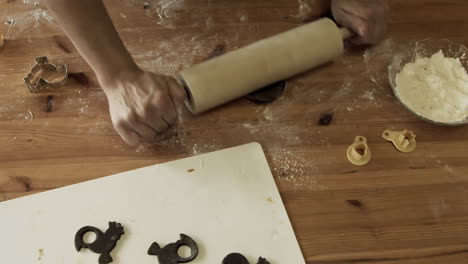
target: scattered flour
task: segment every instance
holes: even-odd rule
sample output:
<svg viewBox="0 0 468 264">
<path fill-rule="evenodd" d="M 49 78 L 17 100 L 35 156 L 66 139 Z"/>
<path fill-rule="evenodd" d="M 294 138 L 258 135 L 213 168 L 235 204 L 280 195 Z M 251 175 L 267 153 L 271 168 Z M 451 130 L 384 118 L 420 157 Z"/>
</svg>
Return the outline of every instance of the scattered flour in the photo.
<svg viewBox="0 0 468 264">
<path fill-rule="evenodd" d="M 164 27 L 176 30 L 177 26 L 174 20 L 177 18 L 177 10 L 183 8 L 184 4 L 184 0 L 164 0 L 154 1 L 156 0 L 148 1 L 133 0 L 129 2 L 131 2 L 138 5 L 142 4 L 145 10 L 145 15 L 149 17 L 156 17 L 159 19 L 158 24 Z"/>
<path fill-rule="evenodd" d="M 289 151 L 280 151 L 271 153 L 271 160 L 270 165 L 274 173 L 279 178 L 292 185 L 312 190 L 324 190 L 328 188 L 320 184 L 316 177 L 319 174 L 318 169 L 312 162 L 308 161 L 304 158 L 298 153 L 293 152 Z"/>
<path fill-rule="evenodd" d="M 39 3 L 40 5 L 40 0 L 23 0 L 23 3 L 26 4 L 37 6 Z"/>
<path fill-rule="evenodd" d="M 256 126 L 249 123 L 244 123 L 243 126 L 244 128 L 248 129 L 248 131 L 252 134 L 254 134 L 260 131 L 260 130 L 259 126 Z"/>
<path fill-rule="evenodd" d="M 157 72 L 163 74 L 173 76 L 182 69 L 188 67 L 193 64 L 193 62 L 197 55 L 202 52 L 202 47 L 194 45 L 194 42 L 184 40 L 181 35 L 179 42 L 189 48 L 185 49 L 179 46 L 167 45 L 167 42 L 163 41 L 154 45 L 154 49 L 149 51 L 133 55 L 134 58 L 143 69 Z"/>
<path fill-rule="evenodd" d="M 4 24 L 8 25 L 8 28 L 4 38 L 9 39 L 14 39 L 19 37 L 23 37 L 27 34 L 37 29 L 42 26 L 46 26 L 54 29 L 58 29 L 58 26 L 54 19 L 51 15 L 47 10 L 41 8 L 37 8 L 32 10 L 10 15 L 4 18 L 3 21 Z"/>
<path fill-rule="evenodd" d="M 157 3 L 157 13 L 161 20 L 170 19 L 174 17 L 173 9 L 182 7 L 184 3 L 184 0 L 162 0 Z"/>
<path fill-rule="evenodd" d="M 375 90 L 368 90 L 364 92 L 364 93 L 361 97 L 362 99 L 366 99 L 367 100 L 372 101 L 376 100 L 375 95 Z"/>
<path fill-rule="evenodd" d="M 396 77 L 397 92 L 402 102 L 415 112 L 420 115 L 436 122 L 451 123 L 459 122 L 465 120 L 468 116 L 468 74 L 459 59 L 445 57 L 442 50 L 430 57 L 418 58 L 415 62 L 406 64 L 403 69 Z"/>
<path fill-rule="evenodd" d="M 273 120 L 274 116 L 272 111 L 268 105 L 263 112 L 263 115 L 266 120 L 271 121 Z"/>
<path fill-rule="evenodd" d="M 311 7 L 308 2 L 307 0 L 298 0 L 299 5 L 298 9 L 298 13 L 292 17 L 302 20 L 304 20 L 307 18 L 311 11 Z"/>
</svg>

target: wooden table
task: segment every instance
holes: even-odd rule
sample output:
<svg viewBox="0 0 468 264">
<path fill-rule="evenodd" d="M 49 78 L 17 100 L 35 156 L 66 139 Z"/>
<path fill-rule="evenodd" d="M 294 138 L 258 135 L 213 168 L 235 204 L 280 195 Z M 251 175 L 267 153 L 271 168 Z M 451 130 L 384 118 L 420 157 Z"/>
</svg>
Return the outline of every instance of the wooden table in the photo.
<svg viewBox="0 0 468 264">
<path fill-rule="evenodd" d="M 136 147 L 127 147 L 113 129 L 107 110 L 107 101 L 92 72 L 63 33 L 55 26 L 47 12 L 18 0 L 1 0 L 0 5 L 0 32 L 8 38 L 0 54 L 0 200 L 6 200 L 154 164 L 255 141 L 263 144 L 307 262 L 332 264 L 343 263 L 468 263 L 468 127 L 440 127 L 426 123 L 413 116 L 394 98 L 386 78 L 386 66 L 396 48 L 411 41 L 429 38 L 447 38 L 461 44 L 468 44 L 468 2 L 461 0 L 390 0 L 392 9 L 391 30 L 387 40 L 376 47 L 368 49 L 348 50 L 344 57 L 336 62 L 288 81 L 285 95 L 273 104 L 258 105 L 242 99 L 204 115 L 193 117 L 186 113 L 173 138 L 153 144 L 143 144 Z M 151 4 L 144 9 L 144 0 L 107 1 L 110 12 L 123 39 L 139 65 L 145 69 L 170 74 L 207 58 L 214 52 L 228 51 L 296 26 L 302 21 L 298 2 L 287 0 L 261 1 L 199 0 L 147 1 Z M 51 93 L 30 94 L 22 81 L 33 63 L 33 58 L 47 54 L 53 63 L 67 63 L 72 74 L 66 87 Z M 380 136 L 387 128 L 413 130 L 417 136 L 418 149 L 410 154 L 399 153 Z M 345 157 L 345 151 L 357 135 L 367 136 L 373 155 L 373 161 L 366 167 L 352 166 Z M 319 126 L 319 119 L 326 114 L 333 114 L 333 120 L 329 126 Z"/>
</svg>

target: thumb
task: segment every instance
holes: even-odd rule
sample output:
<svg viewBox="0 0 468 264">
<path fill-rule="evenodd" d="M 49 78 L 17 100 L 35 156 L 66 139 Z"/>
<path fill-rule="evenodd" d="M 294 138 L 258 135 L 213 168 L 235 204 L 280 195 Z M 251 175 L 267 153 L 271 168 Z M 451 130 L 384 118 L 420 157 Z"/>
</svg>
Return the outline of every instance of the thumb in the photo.
<svg viewBox="0 0 468 264">
<path fill-rule="evenodd" d="M 364 20 L 360 17 L 356 15 L 349 11 L 342 8 L 336 8 L 338 9 L 334 10 L 333 15 L 338 24 L 339 24 L 344 27 L 346 27 L 352 31 L 359 37 L 365 35 L 366 25 Z"/>
<path fill-rule="evenodd" d="M 168 81 L 169 87 L 169 91 L 170 97 L 171 97 L 175 107 L 179 110 L 183 109 L 185 101 L 187 100 L 187 93 L 183 86 L 178 83 L 175 79 L 171 78 L 170 77 Z"/>
</svg>

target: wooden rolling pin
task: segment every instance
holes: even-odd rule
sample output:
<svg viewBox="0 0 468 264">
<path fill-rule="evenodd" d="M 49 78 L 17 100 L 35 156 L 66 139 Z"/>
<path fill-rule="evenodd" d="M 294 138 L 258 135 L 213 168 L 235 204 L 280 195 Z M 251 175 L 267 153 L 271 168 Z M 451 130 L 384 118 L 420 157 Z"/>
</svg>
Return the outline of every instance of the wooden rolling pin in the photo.
<svg viewBox="0 0 468 264">
<path fill-rule="evenodd" d="M 283 80 L 333 60 L 342 55 L 344 48 L 343 39 L 349 38 L 352 34 L 349 30 L 338 27 L 331 19 L 325 18 L 314 22 L 257 42 L 240 49 L 230 52 L 185 70 L 181 72 L 179 78 L 188 93 L 187 105 L 192 113 L 197 114 L 208 110 L 248 94 L 256 90 L 281 80 Z"/>
</svg>

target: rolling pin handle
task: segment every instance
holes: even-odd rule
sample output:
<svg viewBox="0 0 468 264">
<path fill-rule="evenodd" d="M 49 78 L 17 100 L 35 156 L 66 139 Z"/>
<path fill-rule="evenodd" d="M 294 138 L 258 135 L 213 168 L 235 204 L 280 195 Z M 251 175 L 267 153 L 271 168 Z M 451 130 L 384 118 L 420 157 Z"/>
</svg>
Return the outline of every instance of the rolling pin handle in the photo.
<svg viewBox="0 0 468 264">
<path fill-rule="evenodd" d="M 343 40 L 349 39 L 350 38 L 354 36 L 355 35 L 350 29 L 343 27 L 341 28 L 340 29 L 342 36 Z"/>
</svg>

